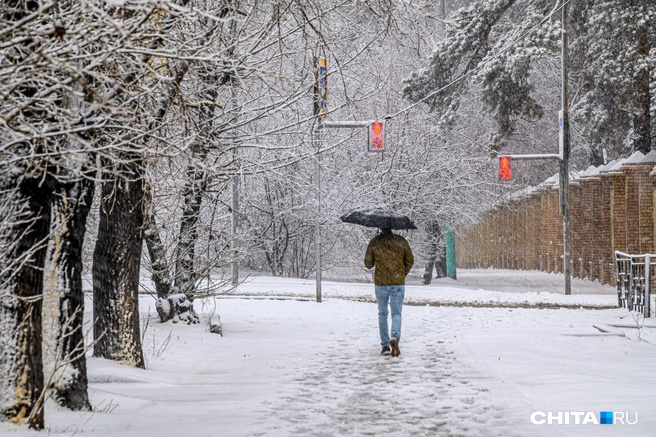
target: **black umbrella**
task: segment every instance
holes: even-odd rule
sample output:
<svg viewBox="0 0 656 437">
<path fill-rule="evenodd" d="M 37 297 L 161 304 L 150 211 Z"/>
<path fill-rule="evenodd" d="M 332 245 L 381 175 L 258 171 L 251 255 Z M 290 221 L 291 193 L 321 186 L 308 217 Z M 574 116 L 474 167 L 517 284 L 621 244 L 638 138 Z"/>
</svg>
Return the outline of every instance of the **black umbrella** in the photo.
<svg viewBox="0 0 656 437">
<path fill-rule="evenodd" d="M 372 208 L 370 209 L 356 209 L 352 210 L 340 217 L 341 221 L 360 225 L 368 227 L 375 227 L 383 229 L 392 229 L 396 230 L 407 229 L 417 229 L 413 222 L 406 216 L 395 211 L 379 208 Z"/>
</svg>

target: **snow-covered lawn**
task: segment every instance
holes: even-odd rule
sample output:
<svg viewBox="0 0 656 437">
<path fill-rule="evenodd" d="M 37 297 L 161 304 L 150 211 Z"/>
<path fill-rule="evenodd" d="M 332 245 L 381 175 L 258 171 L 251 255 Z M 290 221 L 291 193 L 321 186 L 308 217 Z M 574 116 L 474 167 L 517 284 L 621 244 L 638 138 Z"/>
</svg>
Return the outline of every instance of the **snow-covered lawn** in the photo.
<svg viewBox="0 0 656 437">
<path fill-rule="evenodd" d="M 656 428 L 656 374 L 652 368 L 656 360 L 656 326 L 651 319 L 638 324 L 626 310 L 543 309 L 405 306 L 400 358 L 379 356 L 376 305 L 335 298 L 340 291 L 347 296 L 353 290 L 371 291 L 372 285 L 332 283 L 326 288 L 337 292 L 320 304 L 309 300 L 238 297 L 216 299 L 216 311 L 221 315 L 224 337 L 209 332 L 206 325 L 189 326 L 157 323 L 152 297 L 142 296 L 141 312 L 150 319 L 143 337 L 148 370 L 140 370 L 96 358 L 89 358 L 90 393 L 95 413 L 64 412 L 49 404 L 46 413 L 47 430 L 37 434 L 0 424 L 0 435 L 79 435 L 135 437 L 186 436 L 349 436 L 353 435 L 434 436 L 653 436 Z M 609 411 L 638 412 L 638 425 L 533 425 L 529 420 L 533 411 Z M 274 296 L 293 294 L 294 281 L 262 277 Z M 207 313 L 214 308 L 214 303 L 198 304 L 197 310 Z M 451 292 L 436 285 L 432 292 L 443 296 Z M 582 296 L 578 299 L 615 296 Z"/>
<path fill-rule="evenodd" d="M 487 269 L 461 270 L 457 281 L 447 278 L 438 279 L 428 286 L 410 284 L 406 286 L 406 295 L 405 302 L 409 304 L 498 306 L 519 307 L 561 306 L 577 308 L 581 306 L 613 308 L 617 306 L 617 295 L 614 287 L 593 282 L 576 279 L 572 281 L 572 296 L 563 295 L 564 283 L 563 275 L 535 272 Z M 314 280 L 254 276 L 246 279 L 232 294 L 243 296 L 271 296 L 304 297 L 314 299 L 316 292 Z M 329 281 L 322 281 L 322 296 L 326 298 L 348 298 L 375 301 L 373 285 L 364 283 L 348 283 Z"/>
</svg>

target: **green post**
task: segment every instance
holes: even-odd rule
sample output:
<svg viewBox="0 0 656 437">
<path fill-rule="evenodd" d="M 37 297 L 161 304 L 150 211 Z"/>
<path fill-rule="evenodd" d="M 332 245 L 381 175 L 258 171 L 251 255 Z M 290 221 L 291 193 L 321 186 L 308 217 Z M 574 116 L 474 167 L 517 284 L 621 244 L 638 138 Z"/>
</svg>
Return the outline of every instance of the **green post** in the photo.
<svg viewBox="0 0 656 437">
<path fill-rule="evenodd" d="M 454 232 L 450 226 L 447 226 L 445 239 L 446 241 L 446 262 L 447 276 L 455 280 L 457 279 L 456 274 L 456 249 Z"/>
</svg>

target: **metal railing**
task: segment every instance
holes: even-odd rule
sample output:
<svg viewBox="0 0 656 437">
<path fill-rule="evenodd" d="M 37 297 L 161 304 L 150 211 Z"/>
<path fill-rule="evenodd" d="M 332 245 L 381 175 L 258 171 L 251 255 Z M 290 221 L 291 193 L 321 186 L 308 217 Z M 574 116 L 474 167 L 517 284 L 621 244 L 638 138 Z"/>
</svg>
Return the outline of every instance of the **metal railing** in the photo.
<svg viewBox="0 0 656 437">
<path fill-rule="evenodd" d="M 619 251 L 615 251 L 615 258 L 617 281 L 618 306 L 633 310 L 642 312 L 646 318 L 651 316 L 651 291 L 653 288 L 654 279 L 656 271 L 656 254 L 645 254 L 633 255 L 624 253 Z"/>
</svg>

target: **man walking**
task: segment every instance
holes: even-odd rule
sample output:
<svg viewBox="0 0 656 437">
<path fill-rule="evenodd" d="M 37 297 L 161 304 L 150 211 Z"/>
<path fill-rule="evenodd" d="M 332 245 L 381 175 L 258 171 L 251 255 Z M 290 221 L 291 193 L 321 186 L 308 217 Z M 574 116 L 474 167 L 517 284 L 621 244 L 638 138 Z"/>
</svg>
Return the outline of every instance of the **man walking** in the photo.
<svg viewBox="0 0 656 437">
<path fill-rule="evenodd" d="M 378 305 L 379 327 L 382 348 L 381 355 L 399 356 L 401 352 L 399 346 L 401 335 L 402 311 L 405 289 L 405 278 L 413 266 L 414 258 L 410 246 L 405 238 L 395 234 L 389 229 L 381 229 L 381 233 L 370 241 L 367 248 L 364 263 L 369 270 L 375 266 L 374 280 L 376 297 Z M 391 308 L 392 318 L 391 339 L 388 327 L 388 303 Z"/>
</svg>

